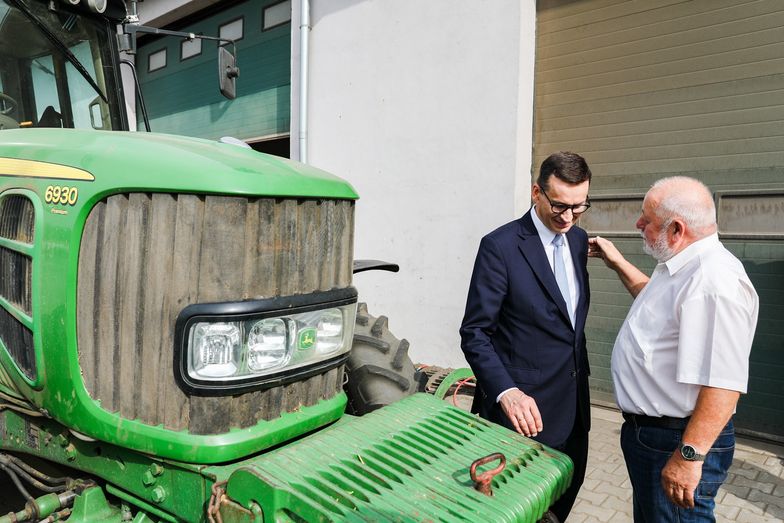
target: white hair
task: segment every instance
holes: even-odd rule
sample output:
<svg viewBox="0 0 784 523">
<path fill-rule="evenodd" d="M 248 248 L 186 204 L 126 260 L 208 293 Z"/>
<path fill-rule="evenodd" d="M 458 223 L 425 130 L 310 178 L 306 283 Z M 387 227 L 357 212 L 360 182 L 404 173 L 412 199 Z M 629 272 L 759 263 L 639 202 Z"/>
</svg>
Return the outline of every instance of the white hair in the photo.
<svg viewBox="0 0 784 523">
<path fill-rule="evenodd" d="M 707 186 L 700 181 L 686 176 L 674 176 L 663 178 L 654 183 L 650 190 L 659 192 L 661 196 L 655 211 L 658 217 L 668 226 L 676 216 L 681 218 L 689 229 L 698 234 L 703 235 L 711 234 L 715 230 L 716 222 L 716 210 L 712 195 Z"/>
</svg>

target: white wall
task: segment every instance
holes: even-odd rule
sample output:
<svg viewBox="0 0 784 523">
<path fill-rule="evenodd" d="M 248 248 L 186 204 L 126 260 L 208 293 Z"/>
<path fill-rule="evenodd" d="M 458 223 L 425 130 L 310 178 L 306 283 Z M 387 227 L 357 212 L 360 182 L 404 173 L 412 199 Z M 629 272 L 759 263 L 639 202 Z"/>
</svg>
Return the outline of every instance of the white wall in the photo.
<svg viewBox="0 0 784 523">
<path fill-rule="evenodd" d="M 360 194 L 356 216 L 355 259 L 376 258 L 400 263 L 401 273 L 372 272 L 356 275 L 355 283 L 372 314 L 389 316 L 391 331 L 410 340 L 413 361 L 454 367 L 466 365 L 459 347 L 459 329 L 472 267 L 480 237 L 528 209 L 530 183 L 535 7 L 535 0 L 393 0 L 311 0 L 308 162 L 349 180 Z M 298 63 L 299 0 L 295 0 L 292 27 L 293 61 Z M 292 143 L 298 139 L 296 103 L 298 79 L 292 81 Z"/>
</svg>

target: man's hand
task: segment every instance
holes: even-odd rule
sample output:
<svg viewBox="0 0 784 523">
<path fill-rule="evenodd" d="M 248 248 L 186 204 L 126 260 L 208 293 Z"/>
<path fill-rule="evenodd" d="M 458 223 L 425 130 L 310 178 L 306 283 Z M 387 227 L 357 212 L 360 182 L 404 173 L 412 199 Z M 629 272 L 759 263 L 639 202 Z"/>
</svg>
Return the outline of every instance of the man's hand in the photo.
<svg viewBox="0 0 784 523">
<path fill-rule="evenodd" d="M 505 414 L 509 419 L 517 432 L 528 437 L 533 437 L 543 430 L 543 426 L 541 416 L 535 400 L 518 389 L 511 389 L 502 395 L 499 402 Z"/>
<path fill-rule="evenodd" d="M 661 479 L 662 487 L 668 498 L 675 504 L 680 507 L 691 510 L 694 506 L 694 494 L 702 474 L 702 468 L 703 462 L 699 461 L 687 461 L 682 458 L 677 449 L 670 458 L 662 471 Z"/>
<path fill-rule="evenodd" d="M 614 269 L 620 265 L 624 261 L 624 257 L 611 241 L 599 236 L 597 236 L 588 240 L 589 245 L 588 252 L 589 257 L 601 258 L 609 268 Z"/>
<path fill-rule="evenodd" d="M 636 267 L 625 259 L 621 253 L 612 242 L 599 236 L 588 239 L 588 257 L 601 258 L 607 267 L 615 271 L 623 284 L 632 296 L 636 297 L 649 280 L 648 276 L 643 273 Z"/>
<path fill-rule="evenodd" d="M 726 425 L 735 409 L 740 393 L 736 391 L 705 386 L 701 386 L 696 405 L 689 422 L 682 436 L 682 441 L 687 441 L 694 446 L 699 453 L 706 454 L 713 445 L 721 431 Z M 680 451 L 676 449 L 661 472 L 661 483 L 665 493 L 672 502 L 681 507 L 690 509 L 694 507 L 694 494 L 702 474 L 703 461 L 687 461 L 682 458 Z"/>
</svg>

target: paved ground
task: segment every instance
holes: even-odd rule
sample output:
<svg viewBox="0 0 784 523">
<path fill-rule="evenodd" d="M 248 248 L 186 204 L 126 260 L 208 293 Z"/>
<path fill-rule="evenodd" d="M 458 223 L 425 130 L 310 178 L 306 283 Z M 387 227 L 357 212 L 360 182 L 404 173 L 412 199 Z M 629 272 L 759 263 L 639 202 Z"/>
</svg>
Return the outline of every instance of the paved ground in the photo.
<svg viewBox="0 0 784 523">
<path fill-rule="evenodd" d="M 784 447 L 738 438 L 734 460 L 728 479 L 718 494 L 716 515 L 719 522 L 725 521 L 745 523 L 768 523 L 784 521 Z M 619 445 L 619 437 L 622 420 L 619 412 L 599 407 L 593 407 L 589 458 L 586 479 L 568 523 L 623 523 L 632 521 L 631 489 Z"/>
</svg>

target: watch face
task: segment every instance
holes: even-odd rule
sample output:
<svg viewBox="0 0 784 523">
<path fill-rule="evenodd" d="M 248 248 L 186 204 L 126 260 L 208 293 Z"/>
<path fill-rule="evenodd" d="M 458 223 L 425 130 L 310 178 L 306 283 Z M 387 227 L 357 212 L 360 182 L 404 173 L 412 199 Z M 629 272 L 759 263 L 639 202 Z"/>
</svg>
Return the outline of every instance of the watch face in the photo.
<svg viewBox="0 0 784 523">
<path fill-rule="evenodd" d="M 694 460 L 694 459 L 696 455 L 697 454 L 695 448 L 690 445 L 683 445 L 681 448 L 681 453 L 684 459 L 687 460 Z"/>
</svg>

